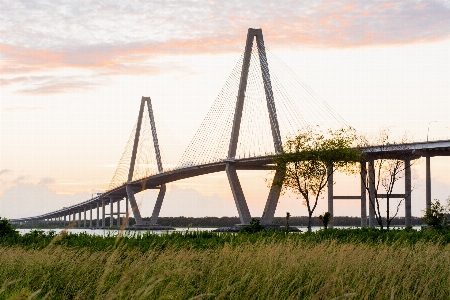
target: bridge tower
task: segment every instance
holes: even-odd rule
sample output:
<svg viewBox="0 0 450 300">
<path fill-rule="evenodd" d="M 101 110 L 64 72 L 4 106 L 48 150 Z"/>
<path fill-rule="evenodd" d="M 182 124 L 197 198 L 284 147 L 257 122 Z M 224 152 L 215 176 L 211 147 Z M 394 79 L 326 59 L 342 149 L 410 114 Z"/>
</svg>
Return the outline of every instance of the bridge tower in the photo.
<svg viewBox="0 0 450 300">
<path fill-rule="evenodd" d="M 134 195 L 136 191 L 131 184 L 133 177 L 140 134 L 145 104 L 147 103 L 152 135 L 158 170 L 158 173 L 162 173 L 163 169 L 157 134 L 153 111 L 150 97 L 142 97 L 134 141 L 127 182 L 126 191 L 136 223 L 136 227 L 151 225 L 156 225 L 166 190 L 166 185 L 162 184 L 159 188 L 159 192 L 157 198 L 153 211 L 150 224 L 144 224 L 136 201 Z"/>
<path fill-rule="evenodd" d="M 236 170 L 234 163 L 239 136 L 240 127 L 245 97 L 253 43 L 256 38 L 258 53 L 265 93 L 268 112 L 272 134 L 274 147 L 276 153 L 280 153 L 282 149 L 282 144 L 277 116 L 270 75 L 265 49 L 262 30 L 258 29 L 249 28 L 248 31 L 245 49 L 235 110 L 233 122 L 226 166 L 226 172 L 239 215 L 241 224 L 250 224 L 251 217 L 239 179 Z M 280 194 L 280 188 L 272 184 L 261 221 L 262 224 L 269 224 L 272 222 Z M 278 179 L 284 175 L 277 171 L 274 179 Z"/>
</svg>

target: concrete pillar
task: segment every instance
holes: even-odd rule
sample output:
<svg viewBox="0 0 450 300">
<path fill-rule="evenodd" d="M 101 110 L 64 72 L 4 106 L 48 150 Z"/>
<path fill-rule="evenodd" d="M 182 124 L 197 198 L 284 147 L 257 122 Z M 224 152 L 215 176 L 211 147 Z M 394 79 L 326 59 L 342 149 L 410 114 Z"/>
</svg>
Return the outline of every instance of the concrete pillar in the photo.
<svg viewBox="0 0 450 300">
<path fill-rule="evenodd" d="M 361 226 L 362 228 L 367 227 L 367 208 L 366 189 L 366 185 L 367 175 L 366 162 L 361 162 L 360 167 L 361 165 L 361 172 L 360 170 L 361 180 L 360 188 L 361 198 Z"/>
<path fill-rule="evenodd" d="M 127 195 L 130 202 L 131 208 L 135 221 L 136 225 L 143 225 L 143 224 L 139 209 L 138 208 L 137 203 L 135 199 L 133 190 L 131 186 L 127 184 L 126 189 Z"/>
<path fill-rule="evenodd" d="M 281 171 L 277 170 L 274 176 L 273 182 L 268 196 L 261 220 L 261 224 L 267 225 L 268 224 L 272 224 L 274 216 L 277 206 L 281 190 L 279 186 L 273 183 L 275 183 L 279 182 L 283 179 L 284 175 L 284 171 Z"/>
<path fill-rule="evenodd" d="M 120 198 L 117 202 L 117 226 L 119 229 L 121 225 L 120 218 Z"/>
<path fill-rule="evenodd" d="M 90 210 L 90 221 L 89 225 L 90 223 L 89 227 L 92 228 L 93 228 L 93 223 L 92 220 L 93 222 L 92 218 L 93 220 L 92 215 L 92 211 L 93 207 L 92 209 L 92 203 L 89 208 Z"/>
<path fill-rule="evenodd" d="M 78 227 L 81 227 L 81 209 L 78 209 L 78 221 L 77 224 L 78 222 Z"/>
<path fill-rule="evenodd" d="M 82 227 L 86 228 L 87 226 L 86 210 L 86 207 L 83 207 L 84 215 L 84 226 Z"/>
<path fill-rule="evenodd" d="M 75 221 L 76 223 L 76 212 L 74 209 L 73 214 L 73 218 L 72 222 L 74 223 L 73 226 L 76 226 Z"/>
<path fill-rule="evenodd" d="M 66 227 L 66 214 L 64 214 L 64 221 L 63 226 Z"/>
<path fill-rule="evenodd" d="M 100 215 L 99 210 L 100 212 L 99 202 L 97 202 L 96 205 L 97 209 L 96 210 L 97 219 L 96 217 L 96 227 L 99 228 L 100 228 Z"/>
<path fill-rule="evenodd" d="M 159 191 L 157 198 L 151 218 L 150 223 L 152 225 L 156 225 L 159 216 L 160 210 L 162 206 L 163 201 L 166 190 L 166 185 L 164 184 L 162 184 Z"/>
<path fill-rule="evenodd" d="M 128 196 L 125 197 L 126 201 L 126 226 L 128 229 L 129 225 L 129 201 Z"/>
<path fill-rule="evenodd" d="M 106 227 L 105 218 L 105 209 L 106 209 L 105 205 L 105 201 L 106 200 L 102 199 L 102 228 L 105 228 Z"/>
<path fill-rule="evenodd" d="M 334 197 L 333 184 L 333 167 L 332 165 L 327 167 L 327 172 L 328 180 L 327 184 L 328 192 L 328 211 L 331 215 L 332 218 L 331 219 L 329 224 L 329 228 L 334 228 L 334 220 L 333 222 L 334 216 L 334 202 L 333 195 Z"/>
<path fill-rule="evenodd" d="M 411 191 L 412 193 L 411 186 L 411 175 L 410 160 L 405 160 L 405 227 L 408 228 L 412 227 L 411 216 Z"/>
<path fill-rule="evenodd" d="M 110 197 L 110 226 L 111 228 L 114 224 L 113 223 L 113 199 L 114 198 Z"/>
<path fill-rule="evenodd" d="M 375 210 L 374 206 L 376 205 L 375 194 L 375 178 L 374 161 L 372 158 L 368 163 L 369 183 L 368 181 L 369 187 L 369 227 L 374 227 L 376 222 L 375 217 Z"/>
<path fill-rule="evenodd" d="M 226 163 L 226 171 L 229 182 L 238 212 L 240 218 L 241 224 L 250 225 L 251 217 L 243 192 L 243 191 L 238 178 L 235 166 L 230 163 Z"/>
<path fill-rule="evenodd" d="M 430 160 L 430 156 L 426 156 L 426 210 L 431 209 L 431 171 Z"/>
</svg>

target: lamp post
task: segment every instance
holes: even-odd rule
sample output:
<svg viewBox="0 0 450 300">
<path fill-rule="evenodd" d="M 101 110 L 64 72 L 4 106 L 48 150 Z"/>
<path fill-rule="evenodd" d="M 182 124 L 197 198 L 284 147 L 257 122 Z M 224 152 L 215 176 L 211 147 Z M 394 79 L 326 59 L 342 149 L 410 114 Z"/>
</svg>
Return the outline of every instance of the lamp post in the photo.
<svg viewBox="0 0 450 300">
<path fill-rule="evenodd" d="M 431 121 L 428 123 L 427 136 L 427 141 L 428 143 L 429 132 L 430 124 L 438 121 Z"/>
</svg>

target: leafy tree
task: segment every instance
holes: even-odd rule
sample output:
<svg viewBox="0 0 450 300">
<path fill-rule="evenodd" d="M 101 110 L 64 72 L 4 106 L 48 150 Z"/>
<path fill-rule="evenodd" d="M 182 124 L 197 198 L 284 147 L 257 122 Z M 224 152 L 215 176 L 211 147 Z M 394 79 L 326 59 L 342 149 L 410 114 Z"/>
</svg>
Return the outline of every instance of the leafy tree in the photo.
<svg viewBox="0 0 450 300">
<path fill-rule="evenodd" d="M 324 229 L 327 229 L 328 225 L 331 220 L 332 217 L 330 212 L 325 212 L 324 214 L 319 216 L 318 218 L 321 220 L 324 226 Z"/>
<path fill-rule="evenodd" d="M 0 237 L 18 235 L 18 231 L 14 228 L 6 218 L 2 218 L 4 219 L 0 219 Z"/>
<path fill-rule="evenodd" d="M 448 217 L 447 215 L 449 211 L 448 206 L 447 208 L 442 205 L 438 199 L 435 199 L 434 203 L 431 204 L 431 208 L 424 211 L 424 214 L 422 218 L 423 222 L 430 227 L 436 229 L 441 229 L 447 227 L 448 227 L 448 221 L 449 223 Z"/>
<path fill-rule="evenodd" d="M 357 138 L 356 131 L 352 128 L 345 128 L 334 131 L 329 130 L 326 134 L 322 133 L 318 127 L 307 127 L 300 131 L 298 135 L 288 140 L 284 145 L 282 153 L 278 155 L 275 159 L 276 168 L 284 174 L 284 177 L 273 183 L 280 187 L 282 193 L 289 191 L 294 193 L 301 199 L 308 210 L 308 230 L 311 231 L 312 216 L 316 208 L 319 199 L 323 193 L 329 177 L 337 170 L 352 173 L 356 172 L 356 162 L 359 162 L 361 158 L 360 150 L 353 147 Z"/>
</svg>

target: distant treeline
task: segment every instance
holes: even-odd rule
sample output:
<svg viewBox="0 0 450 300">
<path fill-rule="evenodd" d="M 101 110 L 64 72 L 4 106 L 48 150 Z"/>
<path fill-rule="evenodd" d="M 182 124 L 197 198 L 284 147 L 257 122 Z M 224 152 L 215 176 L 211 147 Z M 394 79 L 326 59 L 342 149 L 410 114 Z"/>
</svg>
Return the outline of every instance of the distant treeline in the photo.
<svg viewBox="0 0 450 300">
<path fill-rule="evenodd" d="M 228 227 L 240 223 L 239 217 L 204 217 L 200 218 L 188 217 L 160 217 L 158 220 L 158 224 L 166 226 L 181 227 L 191 226 L 194 227 Z M 337 216 L 333 218 L 335 226 L 361 226 L 361 221 L 360 217 Z M 290 217 L 289 222 L 290 226 L 307 226 L 308 222 L 308 216 L 298 216 L 296 217 Z M 286 217 L 275 217 L 273 220 L 273 224 L 282 226 L 286 225 Z M 404 225 L 405 221 L 404 217 L 394 218 L 391 225 Z M 412 225 L 422 225 L 423 223 L 421 218 L 417 217 L 412 217 Z M 317 218 L 313 218 L 313 226 L 321 226 L 322 222 Z M 383 222 L 385 225 L 386 221 L 384 218 Z"/>
<path fill-rule="evenodd" d="M 231 227 L 241 222 L 238 217 L 182 217 L 158 217 L 158 225 L 177 227 L 209 227 L 213 228 L 218 227 Z M 361 222 L 359 217 L 338 216 L 333 218 L 335 226 L 350 226 L 359 227 Z M 29 223 L 14 227 L 23 228 L 59 228 L 64 227 L 63 222 L 55 221 L 57 222 L 46 223 L 42 222 L 36 223 Z M 290 226 L 307 226 L 308 220 L 307 216 L 294 216 L 289 219 Z M 273 220 L 273 224 L 282 226 L 286 225 L 286 217 L 275 217 Z M 391 225 L 395 226 L 399 225 L 401 226 L 405 224 L 404 217 L 394 218 Z M 421 217 L 412 217 L 412 225 L 422 225 L 423 223 Z M 313 222 L 312 226 L 322 226 L 321 221 L 317 218 L 313 218 Z M 110 218 L 105 218 L 106 227 L 110 227 Z M 130 226 L 135 224 L 134 218 L 130 218 L 129 222 Z M 84 227 L 84 219 L 80 223 L 80 227 Z M 91 224 L 88 219 L 86 222 L 87 228 Z M 93 227 L 96 227 L 97 222 L 93 219 Z M 150 218 L 143 218 L 144 221 L 150 221 Z M 114 219 L 114 227 L 117 223 L 117 219 Z M 384 218 L 382 223 L 386 224 L 386 220 Z M 70 224 L 67 221 L 66 226 Z M 76 225 L 75 228 L 79 226 Z"/>
</svg>

